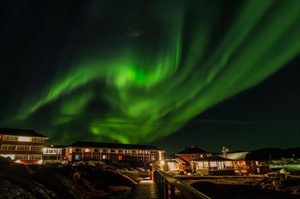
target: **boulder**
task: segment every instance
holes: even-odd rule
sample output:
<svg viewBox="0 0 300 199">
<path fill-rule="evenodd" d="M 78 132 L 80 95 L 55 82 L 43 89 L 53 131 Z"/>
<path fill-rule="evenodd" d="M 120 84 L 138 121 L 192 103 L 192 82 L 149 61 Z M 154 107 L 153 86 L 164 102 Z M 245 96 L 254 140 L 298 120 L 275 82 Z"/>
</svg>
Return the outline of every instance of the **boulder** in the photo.
<svg viewBox="0 0 300 199">
<path fill-rule="evenodd" d="M 7 180 L 1 179 L 0 180 L 0 185 L 1 183 L 0 190 L 0 199 L 20 199 L 18 198 L 27 199 L 33 199 L 37 198 L 35 197 L 26 190 L 14 184 Z"/>
</svg>

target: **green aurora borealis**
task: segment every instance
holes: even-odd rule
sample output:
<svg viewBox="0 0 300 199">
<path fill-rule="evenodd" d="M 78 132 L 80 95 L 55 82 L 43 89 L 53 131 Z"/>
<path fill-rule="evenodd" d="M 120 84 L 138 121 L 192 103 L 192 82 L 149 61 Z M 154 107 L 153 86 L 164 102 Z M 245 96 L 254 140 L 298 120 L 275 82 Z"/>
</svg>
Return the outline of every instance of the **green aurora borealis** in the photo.
<svg viewBox="0 0 300 199">
<path fill-rule="evenodd" d="M 22 98 L 17 104 L 13 99 L 13 110 L 7 111 L 8 116 L 1 124 L 20 126 L 29 126 L 47 134 L 53 140 L 63 143 L 69 143 L 81 138 L 97 141 L 109 140 L 125 143 L 151 143 L 175 132 L 186 124 L 189 120 L 217 104 L 241 92 L 258 84 L 299 55 L 300 51 L 300 5 L 298 0 L 275 1 L 269 0 L 251 0 L 247 1 L 127 1 L 90 1 L 84 5 L 79 14 L 74 12 L 74 17 L 66 19 L 66 2 L 56 6 L 56 16 L 46 20 L 42 34 L 46 34 L 50 28 L 52 32 L 64 23 L 81 19 L 78 26 L 69 31 L 60 56 L 53 69 L 31 68 L 28 73 L 34 73 L 34 77 L 39 76 L 39 84 L 24 88 Z M 34 49 L 31 56 L 37 58 L 35 54 L 43 48 L 40 44 L 40 48 Z M 51 46 L 49 40 L 45 48 Z M 48 71 L 37 74 L 43 70 Z"/>
</svg>

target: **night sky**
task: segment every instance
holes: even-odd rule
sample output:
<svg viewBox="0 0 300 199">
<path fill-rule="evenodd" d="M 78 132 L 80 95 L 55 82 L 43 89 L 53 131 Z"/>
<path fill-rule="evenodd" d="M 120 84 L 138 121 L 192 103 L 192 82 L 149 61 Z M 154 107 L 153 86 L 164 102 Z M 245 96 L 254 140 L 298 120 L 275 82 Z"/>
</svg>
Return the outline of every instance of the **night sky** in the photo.
<svg viewBox="0 0 300 199">
<path fill-rule="evenodd" d="M 298 0 L 274 1 L 265 0 L 237 1 L 182 0 L 182 1 L 144 0 L 46 1 L 15 1 L 0 1 L 0 64 L 1 68 L 0 89 L 0 127 L 7 127 L 33 129 L 50 137 L 49 142 L 57 144 L 69 144 L 78 140 L 147 144 L 153 144 L 171 153 L 178 152 L 188 145 L 196 144 L 205 150 L 219 152 L 224 145 L 231 150 L 251 150 L 267 147 L 300 147 L 300 4 Z"/>
</svg>

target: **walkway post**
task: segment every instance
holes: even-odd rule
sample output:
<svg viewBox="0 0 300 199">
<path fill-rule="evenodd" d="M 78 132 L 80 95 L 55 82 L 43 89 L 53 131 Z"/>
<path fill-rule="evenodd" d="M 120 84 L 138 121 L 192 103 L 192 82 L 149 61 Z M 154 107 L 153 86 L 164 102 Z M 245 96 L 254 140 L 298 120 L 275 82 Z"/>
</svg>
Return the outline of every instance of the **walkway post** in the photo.
<svg viewBox="0 0 300 199">
<path fill-rule="evenodd" d="M 151 163 L 150 166 L 151 164 L 150 178 L 152 181 L 155 181 L 154 176 L 154 171 L 155 167 L 154 164 Z"/>
<path fill-rule="evenodd" d="M 164 199 L 168 199 L 169 197 L 168 191 L 169 193 L 168 186 L 168 182 L 165 178 L 164 180 Z"/>
<path fill-rule="evenodd" d="M 171 184 L 170 185 L 170 191 L 171 193 L 170 194 L 172 199 L 175 198 L 175 186 Z"/>
</svg>

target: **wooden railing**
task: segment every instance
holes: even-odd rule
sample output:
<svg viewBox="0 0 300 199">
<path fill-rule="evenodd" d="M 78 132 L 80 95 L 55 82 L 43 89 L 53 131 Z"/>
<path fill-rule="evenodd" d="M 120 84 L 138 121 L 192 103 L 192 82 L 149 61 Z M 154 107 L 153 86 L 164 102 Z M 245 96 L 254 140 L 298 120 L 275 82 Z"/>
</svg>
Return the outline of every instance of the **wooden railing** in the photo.
<svg viewBox="0 0 300 199">
<path fill-rule="evenodd" d="M 172 199 L 176 198 L 175 193 L 175 189 L 179 190 L 181 194 L 181 198 L 186 199 L 211 199 L 211 198 L 202 193 L 198 191 L 181 180 L 161 170 L 156 170 L 158 171 L 154 171 L 154 180 L 157 185 L 161 195 L 164 196 L 161 198 L 167 199 L 171 198 Z"/>
</svg>

